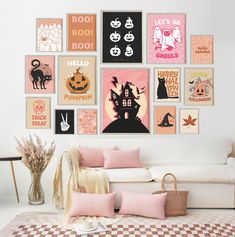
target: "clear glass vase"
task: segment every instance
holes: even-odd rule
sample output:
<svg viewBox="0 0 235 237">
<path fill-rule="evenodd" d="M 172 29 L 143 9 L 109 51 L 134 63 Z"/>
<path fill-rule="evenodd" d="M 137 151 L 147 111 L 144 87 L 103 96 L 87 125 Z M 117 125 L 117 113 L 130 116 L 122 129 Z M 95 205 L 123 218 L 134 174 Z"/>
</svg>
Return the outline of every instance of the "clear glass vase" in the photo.
<svg viewBox="0 0 235 237">
<path fill-rule="evenodd" d="M 29 189 L 28 196 L 29 204 L 34 205 L 39 205 L 44 204 L 45 201 L 44 196 L 44 192 L 42 188 L 41 181 L 41 177 L 42 173 L 31 173 L 31 184 Z"/>
</svg>

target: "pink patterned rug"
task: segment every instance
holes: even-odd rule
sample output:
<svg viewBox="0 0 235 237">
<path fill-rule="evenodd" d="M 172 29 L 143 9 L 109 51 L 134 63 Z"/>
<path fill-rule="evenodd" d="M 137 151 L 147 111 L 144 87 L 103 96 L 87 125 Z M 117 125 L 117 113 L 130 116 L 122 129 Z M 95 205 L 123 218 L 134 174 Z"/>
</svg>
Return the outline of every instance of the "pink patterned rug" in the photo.
<svg viewBox="0 0 235 237">
<path fill-rule="evenodd" d="M 176 217 L 168 218 L 164 221 L 148 218 L 128 216 L 121 218 L 121 220 L 112 225 L 108 225 L 109 231 L 104 233 L 93 235 L 89 235 L 87 236 L 102 237 L 156 237 L 198 237 L 231 236 L 235 236 L 235 210 L 190 210 L 188 215 L 184 217 Z M 65 229 L 62 225 L 62 214 L 50 213 L 23 213 L 15 217 L 4 229 L 0 231 L 0 237 L 6 237 L 10 236 L 19 237 L 72 237 L 78 236 L 74 230 Z"/>
</svg>

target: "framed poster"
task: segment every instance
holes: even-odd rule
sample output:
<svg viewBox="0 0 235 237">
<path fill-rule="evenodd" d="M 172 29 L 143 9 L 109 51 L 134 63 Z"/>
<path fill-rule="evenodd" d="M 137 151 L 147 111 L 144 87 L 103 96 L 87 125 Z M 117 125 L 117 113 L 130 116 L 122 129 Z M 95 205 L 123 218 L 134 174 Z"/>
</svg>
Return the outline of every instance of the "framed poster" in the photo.
<svg viewBox="0 0 235 237">
<path fill-rule="evenodd" d="M 47 129 L 51 127 L 51 99 L 46 97 L 27 97 L 26 100 L 26 128 L 33 129 L 35 128 L 40 129 L 46 128 Z"/>
<path fill-rule="evenodd" d="M 103 15 L 102 50 L 102 63 L 142 63 L 142 12 L 103 12 L 102 17 Z"/>
<path fill-rule="evenodd" d="M 194 64 L 213 64 L 213 36 L 211 35 L 192 35 L 191 38 L 191 63 Z"/>
<path fill-rule="evenodd" d="M 180 133 L 184 133 L 189 134 L 199 133 L 199 109 L 190 109 L 186 108 L 184 109 L 180 109 Z"/>
<path fill-rule="evenodd" d="M 78 124 L 78 128 L 77 133 L 80 134 L 88 135 L 97 134 L 97 110 L 95 109 L 79 109 L 77 113 Z"/>
<path fill-rule="evenodd" d="M 59 56 L 58 60 L 59 62 L 59 104 L 64 105 L 68 104 L 73 105 L 90 105 L 96 103 L 96 64 L 96 58 L 93 56 Z"/>
<path fill-rule="evenodd" d="M 25 89 L 26 93 L 41 94 L 51 93 L 55 93 L 55 57 L 53 56 L 31 55 L 27 55 L 25 58 L 25 85 L 26 83 Z"/>
<path fill-rule="evenodd" d="M 48 19 L 36 19 L 36 51 L 41 52 L 61 52 L 63 49 L 63 20 L 61 19 L 50 18 Z"/>
<path fill-rule="evenodd" d="M 185 105 L 214 105 L 214 88 L 213 69 L 211 68 L 185 68 Z"/>
<path fill-rule="evenodd" d="M 155 64 L 159 64 L 163 63 L 170 64 L 186 64 L 186 14 L 168 14 L 150 13 L 147 18 L 148 24 L 147 30 L 148 52 L 147 59 L 148 63 Z"/>
<path fill-rule="evenodd" d="M 181 82 L 180 81 L 180 68 L 155 68 L 154 71 L 154 76 L 155 84 L 154 89 L 155 87 L 154 94 L 155 102 L 179 102 L 180 100 L 180 86 Z"/>
<path fill-rule="evenodd" d="M 157 134 L 176 134 L 176 107 L 174 106 L 155 106 L 154 109 L 154 113 L 155 117 L 154 122 L 154 133 Z"/>
<path fill-rule="evenodd" d="M 55 134 L 74 134 L 74 110 L 55 110 Z"/>
<path fill-rule="evenodd" d="M 103 69 L 102 72 L 102 133 L 149 133 L 149 69 Z"/>
<path fill-rule="evenodd" d="M 96 51 L 96 14 L 68 14 L 68 33 L 67 31 L 68 36 L 67 40 L 68 46 L 67 45 L 68 51 Z"/>
</svg>

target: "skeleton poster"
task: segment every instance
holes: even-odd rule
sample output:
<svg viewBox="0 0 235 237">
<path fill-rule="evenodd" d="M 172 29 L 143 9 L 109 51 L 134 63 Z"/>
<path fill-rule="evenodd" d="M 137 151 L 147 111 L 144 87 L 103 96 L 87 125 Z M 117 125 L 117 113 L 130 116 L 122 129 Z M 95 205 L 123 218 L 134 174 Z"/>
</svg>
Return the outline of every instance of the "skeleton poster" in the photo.
<svg viewBox="0 0 235 237">
<path fill-rule="evenodd" d="M 102 72 L 102 133 L 149 133 L 149 73 L 148 69 L 103 69 Z"/>
<path fill-rule="evenodd" d="M 55 110 L 55 134 L 74 134 L 74 110 Z"/>
<path fill-rule="evenodd" d="M 194 35 L 192 36 L 191 37 L 191 63 L 194 64 L 213 64 L 213 36 L 211 35 Z"/>
<path fill-rule="evenodd" d="M 95 88 L 96 86 L 95 82 L 96 72 L 96 58 L 93 56 L 60 56 L 59 59 L 59 104 L 64 105 L 68 104 L 73 105 L 88 105 L 95 104 L 96 100 Z"/>
<path fill-rule="evenodd" d="M 155 116 L 154 123 L 154 133 L 157 134 L 175 134 L 176 132 L 176 107 L 174 106 L 155 106 L 154 111 Z"/>
<path fill-rule="evenodd" d="M 154 93 L 155 101 L 156 102 L 179 102 L 180 100 L 180 69 L 178 68 L 156 68 L 154 71 L 155 89 Z"/>
<path fill-rule="evenodd" d="M 103 12 L 103 26 L 102 57 L 102 61 L 105 63 L 142 63 L 142 12 Z"/>
<path fill-rule="evenodd" d="M 96 15 L 94 14 L 68 14 L 68 51 L 96 51 Z"/>
<path fill-rule="evenodd" d="M 214 88 L 213 69 L 211 68 L 186 68 L 185 71 L 185 105 L 214 105 Z"/>
<path fill-rule="evenodd" d="M 79 109 L 77 113 L 78 121 L 78 134 L 91 135 L 97 134 L 97 110 L 93 109 Z"/>
<path fill-rule="evenodd" d="M 180 109 L 180 133 L 187 134 L 192 134 L 199 133 L 199 110 L 197 109 Z"/>
<path fill-rule="evenodd" d="M 147 34 L 148 42 L 148 63 L 157 64 L 155 63 L 176 64 L 182 64 L 186 63 L 186 26 L 185 28 L 186 20 L 186 14 L 162 14 L 152 13 L 148 15 L 148 36 Z"/>
<path fill-rule="evenodd" d="M 29 129 L 38 128 L 36 129 L 50 128 L 51 126 L 51 99 L 46 97 L 27 97 L 26 100 L 26 128 L 31 128 Z"/>
<path fill-rule="evenodd" d="M 53 19 L 37 19 L 36 22 L 36 28 L 37 34 L 36 32 L 37 44 L 36 42 L 38 52 L 61 52 L 63 49 L 63 42 L 62 38 L 63 36 L 62 23 L 62 19 L 55 19 L 51 18 Z"/>
<path fill-rule="evenodd" d="M 55 91 L 55 58 L 56 57 L 52 56 L 29 55 L 25 57 L 25 85 L 26 83 L 25 89 L 26 93 L 41 94 L 50 93 L 54 93 Z"/>
</svg>

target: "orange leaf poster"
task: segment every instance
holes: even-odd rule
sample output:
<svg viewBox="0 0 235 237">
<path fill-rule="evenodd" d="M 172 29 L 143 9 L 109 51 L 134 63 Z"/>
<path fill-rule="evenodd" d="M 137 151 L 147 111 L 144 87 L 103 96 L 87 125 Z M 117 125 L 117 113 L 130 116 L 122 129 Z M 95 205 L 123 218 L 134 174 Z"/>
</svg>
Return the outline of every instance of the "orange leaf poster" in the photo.
<svg viewBox="0 0 235 237">
<path fill-rule="evenodd" d="M 96 57 L 92 56 L 59 56 L 58 61 L 59 59 L 59 104 L 64 105 L 68 104 L 73 105 L 88 105 L 95 104 L 96 98 L 95 90 L 96 64 Z"/>
<path fill-rule="evenodd" d="M 199 133 L 199 110 L 197 109 L 180 109 L 180 133 L 189 134 Z"/>
<path fill-rule="evenodd" d="M 26 128 L 50 128 L 51 126 L 50 121 L 51 123 L 51 99 L 48 97 L 29 97 L 27 98 L 26 99 Z"/>
<path fill-rule="evenodd" d="M 175 134 L 176 132 L 176 107 L 174 106 L 155 106 L 154 111 L 155 116 L 154 125 L 154 133 L 157 134 Z"/>
<path fill-rule="evenodd" d="M 194 64 L 213 64 L 213 36 L 211 35 L 193 35 L 191 38 L 191 51 L 192 49 L 191 56 L 191 63 Z"/>
<path fill-rule="evenodd" d="M 94 14 L 68 14 L 68 51 L 96 51 L 96 15 Z"/>
</svg>

